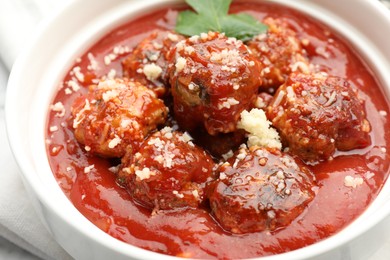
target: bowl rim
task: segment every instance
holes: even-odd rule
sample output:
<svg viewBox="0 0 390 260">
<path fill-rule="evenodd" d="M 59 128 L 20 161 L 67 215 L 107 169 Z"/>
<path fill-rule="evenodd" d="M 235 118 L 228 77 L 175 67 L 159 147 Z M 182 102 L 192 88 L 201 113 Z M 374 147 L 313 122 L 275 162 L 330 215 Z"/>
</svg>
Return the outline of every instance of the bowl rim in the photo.
<svg viewBox="0 0 390 260">
<path fill-rule="evenodd" d="M 36 168 L 33 163 L 25 148 L 27 144 L 20 139 L 17 129 L 19 125 L 15 120 L 13 113 L 17 102 L 20 98 L 19 92 L 23 89 L 19 82 L 21 76 L 30 63 L 29 57 L 39 43 L 39 39 L 48 31 L 54 21 L 66 11 L 79 6 L 81 1 L 71 0 L 64 8 L 55 12 L 46 19 L 40 26 L 35 37 L 32 42 L 21 54 L 18 58 L 13 67 L 9 79 L 7 89 L 5 107 L 5 114 L 7 133 L 11 149 L 17 163 L 21 170 L 21 174 L 25 185 L 30 187 L 36 195 L 43 208 L 56 209 L 59 206 L 47 196 L 44 184 L 41 180 L 35 178 L 32 169 Z M 266 257 L 260 259 L 284 259 L 287 257 L 290 259 L 302 259 L 302 256 L 306 257 L 312 257 L 326 252 L 350 241 L 367 231 L 390 214 L 390 201 L 370 216 L 372 221 L 366 222 L 364 226 L 357 230 L 352 230 L 348 233 L 344 232 L 344 237 L 337 234 L 326 239 L 306 247 L 282 254 Z M 143 258 L 148 257 L 152 258 L 154 257 L 176 259 L 178 258 L 156 253 L 127 244 L 116 239 L 101 231 L 98 238 L 92 236 L 88 229 L 92 225 L 95 229 L 99 229 L 86 219 L 83 225 L 78 225 L 66 218 L 54 209 L 53 213 L 68 225 L 80 231 L 85 236 L 103 246 L 107 246 L 112 250 L 116 250 L 120 249 L 124 255 Z M 382 16 L 386 15 L 386 18 L 390 26 L 390 12 L 378 1 L 367 1 L 367 5 L 374 9 Z M 149 0 L 146 4 L 150 6 L 159 2 L 169 3 L 178 2 L 174 0 L 170 1 Z M 297 0 L 295 5 L 311 2 L 308 0 Z M 293 4 L 287 4 L 288 0 L 276 0 L 275 2 L 285 4 L 292 6 Z M 133 0 L 127 1 L 138 5 L 141 1 Z M 337 235 L 338 241 L 336 239 L 330 240 Z M 304 255 L 302 255 L 302 251 L 308 251 Z M 363 2 L 366 0 L 359 0 L 355 2 Z M 107 245 L 107 239 L 112 242 Z M 85 218 L 79 212 L 81 218 Z M 118 0 L 115 2 L 122 2 L 124 1 Z"/>
</svg>

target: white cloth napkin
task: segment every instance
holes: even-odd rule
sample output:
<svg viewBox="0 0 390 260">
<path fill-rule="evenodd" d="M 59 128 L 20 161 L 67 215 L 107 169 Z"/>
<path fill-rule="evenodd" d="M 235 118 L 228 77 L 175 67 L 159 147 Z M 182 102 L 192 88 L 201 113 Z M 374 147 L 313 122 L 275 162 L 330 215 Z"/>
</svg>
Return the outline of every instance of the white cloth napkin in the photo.
<svg viewBox="0 0 390 260">
<path fill-rule="evenodd" d="M 4 116 L 4 99 L 8 74 L 18 54 L 22 49 L 25 44 L 28 44 L 28 39 L 34 35 L 34 31 L 39 21 L 58 5 L 65 1 L 47 0 L 0 0 L 0 114 L 0 205 L 0 236 L 21 248 L 42 259 L 72 259 L 55 241 L 52 236 L 43 225 L 35 212 L 19 175 L 19 169 L 11 153 L 6 134 Z"/>
</svg>

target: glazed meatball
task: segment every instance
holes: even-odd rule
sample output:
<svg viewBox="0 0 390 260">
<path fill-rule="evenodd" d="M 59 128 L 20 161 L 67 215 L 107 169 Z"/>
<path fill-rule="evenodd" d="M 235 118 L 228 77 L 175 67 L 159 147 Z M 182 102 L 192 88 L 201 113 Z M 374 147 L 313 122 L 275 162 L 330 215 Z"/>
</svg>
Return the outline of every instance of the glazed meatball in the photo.
<svg viewBox="0 0 390 260">
<path fill-rule="evenodd" d="M 245 142 L 246 138 L 246 132 L 240 129 L 234 132 L 230 133 L 220 133 L 214 136 L 208 134 L 204 128 L 198 128 L 191 134 L 194 138 L 194 142 L 203 148 L 213 156 L 217 159 L 220 159 L 226 154 L 236 150 L 241 144 Z"/>
<path fill-rule="evenodd" d="M 170 66 L 169 70 L 174 106 L 174 114 L 180 126 L 185 129 L 191 131 L 199 125 L 203 125 L 209 134 L 228 133 L 236 130 L 236 124 L 242 111 L 253 105 L 260 84 L 259 63 L 242 42 L 233 38 L 228 38 L 222 34 L 210 31 L 208 34 L 204 33 L 199 36 L 194 36 L 184 41 L 179 42 L 169 55 Z"/>
<path fill-rule="evenodd" d="M 216 219 L 225 230 L 237 234 L 256 232 L 267 230 L 273 230 L 285 227 L 298 217 L 315 195 L 313 188 L 316 182 L 313 175 L 308 168 L 304 167 L 301 162 L 277 149 L 254 147 L 248 148 L 242 147 L 236 154 L 218 168 L 219 177 L 208 186 L 208 195 L 212 212 Z"/>
<path fill-rule="evenodd" d="M 296 34 L 284 21 L 280 19 L 267 18 L 262 22 L 269 26 L 266 33 L 258 35 L 252 40 L 247 43 L 248 47 L 259 60 L 261 65 L 262 89 L 272 91 L 284 83 L 289 74 L 293 72 L 309 73 L 310 67 L 306 52 L 302 47 L 302 45 Z"/>
<path fill-rule="evenodd" d="M 267 115 L 275 128 L 279 130 L 283 144 L 289 147 L 290 152 L 295 154 L 307 161 L 317 161 L 330 159 L 336 148 L 340 150 L 348 150 L 365 147 L 370 144 L 370 125 L 366 118 L 362 100 L 359 99 L 357 91 L 345 80 L 339 77 L 329 76 L 325 73 L 307 74 L 291 74 L 284 85 L 279 88 L 267 110 Z"/>
<path fill-rule="evenodd" d="M 126 80 L 116 79 L 112 80 L 101 81 L 98 85 L 92 85 L 89 90 L 88 94 L 77 99 L 72 107 L 73 125 L 75 137 L 77 141 L 85 145 L 85 149 L 90 152 L 105 157 L 122 157 L 125 153 L 127 145 L 131 145 L 137 147 L 151 131 L 155 130 L 157 126 L 164 123 L 167 117 L 168 111 L 162 100 L 158 99 L 154 92 L 139 83 Z"/>
<path fill-rule="evenodd" d="M 167 91 L 168 81 L 167 69 L 168 65 L 167 59 L 167 55 L 169 51 L 176 43 L 185 38 L 182 36 L 174 33 L 170 31 L 156 30 L 148 37 L 141 42 L 129 55 L 122 63 L 123 69 L 123 74 L 125 77 L 132 78 L 138 81 L 154 91 L 160 98 L 165 95 Z"/>
<path fill-rule="evenodd" d="M 214 164 L 211 157 L 204 151 L 192 143 L 191 138 L 187 133 L 181 133 L 173 130 L 167 126 L 160 131 L 153 134 L 145 141 L 137 153 L 133 154 L 131 150 L 122 160 L 122 165 L 119 172 L 119 182 L 126 188 L 135 201 L 148 208 L 155 210 L 162 210 L 183 207 L 197 207 L 202 204 L 205 198 L 205 194 L 204 190 L 206 182 L 210 181 Z"/>
</svg>

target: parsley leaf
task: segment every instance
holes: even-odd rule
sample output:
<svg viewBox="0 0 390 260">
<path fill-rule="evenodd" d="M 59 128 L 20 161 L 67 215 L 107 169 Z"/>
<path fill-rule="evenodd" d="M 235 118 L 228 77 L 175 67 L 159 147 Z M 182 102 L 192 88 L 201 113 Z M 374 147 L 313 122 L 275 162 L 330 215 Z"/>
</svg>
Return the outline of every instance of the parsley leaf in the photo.
<svg viewBox="0 0 390 260">
<path fill-rule="evenodd" d="M 233 37 L 245 41 L 249 40 L 255 36 L 264 32 L 267 28 L 267 26 L 258 21 L 253 17 L 247 14 L 242 13 L 229 15 L 228 12 L 232 0 L 186 0 L 186 3 L 192 7 L 194 11 L 183 11 L 179 13 L 175 30 L 181 34 L 189 36 L 198 35 L 202 33 L 206 33 L 209 31 L 216 31 L 225 33 L 229 37 Z"/>
</svg>

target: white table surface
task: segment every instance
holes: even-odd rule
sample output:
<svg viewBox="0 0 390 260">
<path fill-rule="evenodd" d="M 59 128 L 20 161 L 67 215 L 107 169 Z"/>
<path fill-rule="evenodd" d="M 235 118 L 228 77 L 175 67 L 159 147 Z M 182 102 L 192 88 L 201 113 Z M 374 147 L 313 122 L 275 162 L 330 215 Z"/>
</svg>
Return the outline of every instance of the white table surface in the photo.
<svg viewBox="0 0 390 260">
<path fill-rule="evenodd" d="M 4 100 L 7 80 L 9 72 L 5 65 L 11 62 L 8 60 L 1 60 L 0 56 L 0 155 L 9 154 L 10 152 L 7 139 L 5 130 L 4 113 Z M 15 260 L 35 260 L 40 259 L 29 252 L 28 252 L 20 248 L 8 241 L 3 238 L 0 233 L 0 260 L 4 259 Z M 385 260 L 390 259 L 390 239 L 385 242 L 381 248 L 371 256 L 369 260 Z M 4 0 L 0 0 L 0 10 L 5 1 L 15 1 L 15 0 Z M 387 222 L 390 228 L 390 217 L 386 220 Z M 0 167 L 4 162 L 0 160 Z M 23 0 L 17 0 L 16 1 L 23 2 Z M 0 174 L 6 174 L 8 173 L 2 172 Z M 0 27 L 5 25 L 0 24 Z M 2 39 L 0 37 L 0 44 Z"/>
</svg>

